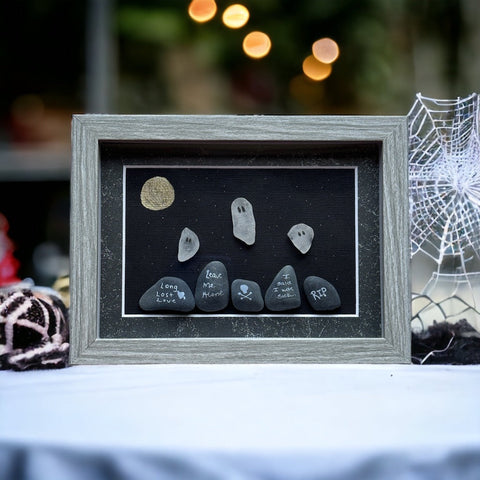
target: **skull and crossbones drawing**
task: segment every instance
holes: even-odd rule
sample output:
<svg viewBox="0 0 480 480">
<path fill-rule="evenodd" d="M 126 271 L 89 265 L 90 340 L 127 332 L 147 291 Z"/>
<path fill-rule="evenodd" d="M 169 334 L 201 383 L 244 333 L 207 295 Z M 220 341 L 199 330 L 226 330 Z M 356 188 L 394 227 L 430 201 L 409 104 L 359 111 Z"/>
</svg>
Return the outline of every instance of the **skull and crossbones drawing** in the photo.
<svg viewBox="0 0 480 480">
<path fill-rule="evenodd" d="M 244 284 L 240 285 L 240 291 L 238 292 L 238 296 L 239 294 L 241 300 L 246 300 L 252 301 L 252 296 L 253 292 L 249 290 L 248 286 Z"/>
</svg>

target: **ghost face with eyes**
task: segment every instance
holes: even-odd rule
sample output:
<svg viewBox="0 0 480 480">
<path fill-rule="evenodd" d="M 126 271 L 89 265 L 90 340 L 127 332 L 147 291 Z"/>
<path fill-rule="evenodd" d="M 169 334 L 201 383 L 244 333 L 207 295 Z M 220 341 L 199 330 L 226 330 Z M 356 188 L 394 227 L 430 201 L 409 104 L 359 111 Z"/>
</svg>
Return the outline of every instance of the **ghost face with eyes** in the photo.
<svg viewBox="0 0 480 480">
<path fill-rule="evenodd" d="M 195 255 L 199 249 L 200 244 L 198 236 L 191 230 L 187 227 L 185 227 L 182 232 L 180 238 L 178 246 L 178 261 L 181 262 L 187 261 Z"/>
<path fill-rule="evenodd" d="M 309 226 L 303 223 L 299 223 L 291 227 L 287 235 L 290 239 L 295 247 L 303 254 L 307 253 L 310 249 L 313 241 L 314 235 L 314 230 Z"/>
<path fill-rule="evenodd" d="M 246 198 L 239 197 L 232 202 L 231 206 L 231 210 L 233 226 L 233 234 L 234 236 L 248 245 L 252 245 L 255 243 L 256 225 L 251 203 Z"/>
</svg>

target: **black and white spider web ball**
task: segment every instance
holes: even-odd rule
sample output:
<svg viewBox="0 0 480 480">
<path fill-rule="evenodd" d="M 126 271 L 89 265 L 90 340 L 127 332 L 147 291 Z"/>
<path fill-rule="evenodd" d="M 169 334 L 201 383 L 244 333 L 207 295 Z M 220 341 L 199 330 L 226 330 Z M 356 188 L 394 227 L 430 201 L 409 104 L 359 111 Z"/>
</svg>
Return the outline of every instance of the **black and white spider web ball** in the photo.
<svg viewBox="0 0 480 480">
<path fill-rule="evenodd" d="M 0 291 L 0 369 L 23 370 L 61 368 L 66 367 L 68 363 L 69 346 L 68 311 L 60 297 L 52 292 L 42 291 L 33 291 L 28 289 Z"/>
</svg>

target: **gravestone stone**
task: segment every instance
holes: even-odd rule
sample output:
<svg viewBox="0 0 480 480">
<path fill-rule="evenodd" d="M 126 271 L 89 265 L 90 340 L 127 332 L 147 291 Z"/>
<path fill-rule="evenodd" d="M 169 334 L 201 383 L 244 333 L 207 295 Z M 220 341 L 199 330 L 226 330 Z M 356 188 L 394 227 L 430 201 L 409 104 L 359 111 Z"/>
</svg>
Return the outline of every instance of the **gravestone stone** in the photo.
<svg viewBox="0 0 480 480">
<path fill-rule="evenodd" d="M 308 300 L 312 308 L 317 311 L 331 311 L 341 307 L 341 301 L 338 293 L 335 287 L 329 281 L 317 276 L 309 276 L 304 281 L 304 290 Z"/>
<path fill-rule="evenodd" d="M 139 305 L 142 310 L 147 311 L 166 311 L 191 312 L 195 307 L 195 300 L 190 288 L 185 281 L 178 277 L 163 277 L 145 292 L 139 300 Z"/>
<path fill-rule="evenodd" d="M 300 293 L 294 268 L 290 265 L 286 265 L 279 271 L 266 291 L 265 300 L 265 304 L 268 309 L 272 311 L 280 311 L 291 310 L 300 307 L 301 303 Z"/>
<path fill-rule="evenodd" d="M 259 285 L 253 281 L 241 279 L 237 279 L 232 282 L 231 291 L 231 295 L 233 306 L 238 310 L 244 312 L 258 312 L 262 310 L 264 306 L 264 302 Z"/>
<path fill-rule="evenodd" d="M 204 312 L 214 312 L 222 310 L 228 306 L 230 293 L 228 276 L 226 268 L 222 262 L 218 261 L 212 261 L 205 266 L 200 273 L 196 283 L 195 300 L 197 307 Z"/>
</svg>

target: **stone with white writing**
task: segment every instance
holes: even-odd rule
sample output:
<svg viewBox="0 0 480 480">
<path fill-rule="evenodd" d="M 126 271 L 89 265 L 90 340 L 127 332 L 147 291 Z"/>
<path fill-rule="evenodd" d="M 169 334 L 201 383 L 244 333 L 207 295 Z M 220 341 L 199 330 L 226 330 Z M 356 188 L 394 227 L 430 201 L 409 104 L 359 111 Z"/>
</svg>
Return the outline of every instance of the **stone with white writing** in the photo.
<svg viewBox="0 0 480 480">
<path fill-rule="evenodd" d="M 313 240 L 314 236 L 314 232 L 313 228 L 303 223 L 299 223 L 291 227 L 287 235 L 293 244 L 302 254 L 306 254 L 310 250 Z"/>
<path fill-rule="evenodd" d="M 297 308 L 301 305 L 300 291 L 299 290 L 296 274 L 294 268 L 290 265 L 286 265 L 279 271 L 268 288 L 265 295 L 265 304 L 268 309 L 272 311 L 280 311 L 291 310 Z"/>
<path fill-rule="evenodd" d="M 197 280 L 195 292 L 195 301 L 198 308 L 204 312 L 213 312 L 220 311 L 226 308 L 229 302 L 230 292 L 228 276 L 226 268 L 222 262 L 218 261 L 212 261 L 203 268 Z"/>
<path fill-rule="evenodd" d="M 341 301 L 338 293 L 335 287 L 329 281 L 317 276 L 309 276 L 304 281 L 304 290 L 311 307 L 316 311 L 332 311 L 338 309 L 341 305 Z"/>
<path fill-rule="evenodd" d="M 256 282 L 249 280 L 237 279 L 232 282 L 231 289 L 231 297 L 233 305 L 238 311 L 245 312 L 260 312 L 264 306 L 264 302 L 260 287 Z"/>
<path fill-rule="evenodd" d="M 234 200 L 231 205 L 231 211 L 233 227 L 233 234 L 234 236 L 248 245 L 252 245 L 255 243 L 256 229 L 256 224 L 251 203 L 247 199 L 240 197 Z"/>
<path fill-rule="evenodd" d="M 188 260 L 194 256 L 198 252 L 200 245 L 199 239 L 195 232 L 194 232 L 186 226 L 182 231 L 179 241 L 178 248 L 178 262 L 184 262 Z"/>
<path fill-rule="evenodd" d="M 145 292 L 139 300 L 139 305 L 142 310 L 147 311 L 166 311 L 191 312 L 195 307 L 195 302 L 194 297 L 190 288 L 186 282 L 180 278 L 167 276 L 163 277 Z"/>
</svg>

